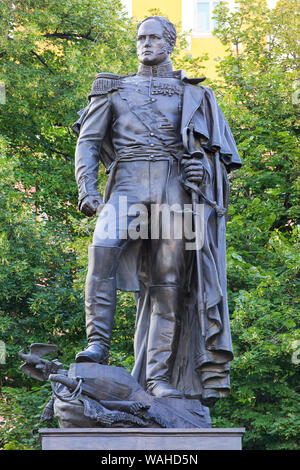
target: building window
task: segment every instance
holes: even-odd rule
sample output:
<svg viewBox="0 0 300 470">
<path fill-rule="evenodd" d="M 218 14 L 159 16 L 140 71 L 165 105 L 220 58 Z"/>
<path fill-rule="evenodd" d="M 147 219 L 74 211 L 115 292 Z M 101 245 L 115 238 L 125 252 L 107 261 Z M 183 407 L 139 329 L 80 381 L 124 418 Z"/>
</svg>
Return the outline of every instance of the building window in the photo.
<svg viewBox="0 0 300 470">
<path fill-rule="evenodd" d="M 200 33 L 211 33 L 215 27 L 215 21 L 212 17 L 214 8 L 218 5 L 219 1 L 209 0 L 211 1 L 196 1 L 196 15 L 195 32 Z"/>
</svg>

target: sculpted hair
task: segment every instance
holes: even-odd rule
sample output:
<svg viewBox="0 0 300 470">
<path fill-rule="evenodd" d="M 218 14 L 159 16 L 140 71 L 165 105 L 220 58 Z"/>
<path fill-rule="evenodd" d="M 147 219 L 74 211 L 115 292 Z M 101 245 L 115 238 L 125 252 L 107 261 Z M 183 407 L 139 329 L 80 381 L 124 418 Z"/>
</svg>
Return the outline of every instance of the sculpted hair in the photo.
<svg viewBox="0 0 300 470">
<path fill-rule="evenodd" d="M 170 54 L 173 50 L 176 42 L 176 30 L 174 24 L 170 22 L 167 18 L 160 16 L 151 16 L 153 17 L 148 17 L 142 21 L 138 23 L 136 30 L 136 36 L 141 25 L 148 20 L 155 20 L 161 23 L 161 24 L 163 28 L 163 34 L 165 39 L 168 43 L 170 47 Z"/>
</svg>

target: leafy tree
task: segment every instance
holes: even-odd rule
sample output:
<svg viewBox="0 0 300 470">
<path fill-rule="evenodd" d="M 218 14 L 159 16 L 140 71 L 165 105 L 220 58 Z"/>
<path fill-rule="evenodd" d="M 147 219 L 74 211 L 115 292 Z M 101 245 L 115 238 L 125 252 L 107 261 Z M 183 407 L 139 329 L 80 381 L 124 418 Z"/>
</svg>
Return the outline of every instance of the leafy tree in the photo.
<svg viewBox="0 0 300 470">
<path fill-rule="evenodd" d="M 1 338 L 6 344 L 7 362 L 3 369 L 4 400 L 1 404 L 0 415 L 5 418 L 3 445 L 11 449 L 16 445 L 15 440 L 20 439 L 19 447 L 26 446 L 32 420 L 30 414 L 39 399 L 45 405 L 45 390 L 41 387 L 41 394 L 37 389 L 24 401 L 24 388 L 34 390 L 35 382 L 28 379 L 19 372 L 20 361 L 17 352 L 35 342 L 57 343 L 61 352 L 60 360 L 67 364 L 74 360 L 74 354 L 83 347 L 85 340 L 83 285 L 87 265 L 86 252 L 95 219 L 88 221 L 77 211 L 77 189 L 74 176 L 74 153 L 76 137 L 70 127 L 77 118 L 76 112 L 85 106 L 92 81 L 100 70 L 124 73 L 136 65 L 134 27 L 121 10 L 121 2 L 64 0 L 59 3 L 52 0 L 36 1 L 25 0 L 20 2 L 2 1 L 0 49 L 1 79 L 6 85 L 6 104 L 0 107 L 1 134 L 0 203 L 1 207 L 0 252 L 0 326 Z M 116 346 L 112 353 L 117 363 L 131 364 L 126 353 L 126 346 L 132 352 L 132 299 L 120 299 L 122 312 L 116 321 Z M 100 178 L 100 189 L 104 187 L 105 179 L 103 171 Z"/>
<path fill-rule="evenodd" d="M 299 153 L 297 119 L 298 107 L 294 100 L 296 73 L 296 1 L 279 1 L 274 11 L 268 10 L 263 1 L 241 0 L 235 13 L 230 13 L 223 1 L 215 10 L 217 25 L 215 33 L 227 48 L 227 57 L 219 62 L 218 69 L 220 80 L 213 84 L 237 142 L 244 165 L 241 170 L 231 175 L 231 202 L 227 241 L 228 251 L 228 276 L 232 331 L 235 354 L 231 372 L 232 392 L 229 398 L 216 406 L 213 411 L 215 423 L 221 426 L 235 425 L 246 426 L 245 447 L 253 449 L 296 449 L 299 438 L 299 397 L 297 393 L 297 364 L 292 362 L 293 351 L 299 339 L 299 312 L 297 273 L 299 229 L 296 224 L 299 214 Z"/>
<path fill-rule="evenodd" d="M 119 1 L 97 0 L 63 0 L 59 2 L 52 0 L 40 0 L 36 1 L 24 0 L 15 4 L 10 1 L 4 2 L 4 13 L 1 28 L 4 33 L 0 39 L 1 78 L 6 84 L 7 102 L 0 115 L 2 133 L 8 137 L 14 150 L 13 158 L 18 160 L 18 178 L 26 189 L 36 188 L 34 199 L 36 206 L 50 217 L 62 220 L 67 223 L 71 215 L 77 216 L 76 206 L 77 190 L 74 178 L 73 160 L 75 137 L 70 125 L 76 120 L 76 112 L 85 106 L 88 93 L 92 82 L 99 71 L 108 69 L 112 72 L 123 73 L 134 66 L 136 60 L 131 22 L 121 12 L 121 5 Z"/>
</svg>

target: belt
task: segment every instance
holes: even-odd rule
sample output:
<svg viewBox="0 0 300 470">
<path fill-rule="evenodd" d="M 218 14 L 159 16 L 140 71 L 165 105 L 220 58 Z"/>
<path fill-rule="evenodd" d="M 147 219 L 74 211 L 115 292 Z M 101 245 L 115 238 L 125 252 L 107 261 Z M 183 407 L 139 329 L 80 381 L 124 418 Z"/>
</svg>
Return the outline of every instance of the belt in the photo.
<svg viewBox="0 0 300 470">
<path fill-rule="evenodd" d="M 132 156 L 121 156 L 116 158 L 109 166 L 106 170 L 107 174 L 111 173 L 111 179 L 113 179 L 117 166 L 121 162 L 142 161 L 168 161 L 168 171 L 166 183 L 166 201 L 168 205 L 169 203 L 168 189 L 171 170 L 175 158 L 178 164 L 178 173 L 180 168 L 181 157 L 173 155 L 169 156 L 156 156 L 152 155 L 138 156 Z M 197 192 L 200 197 L 211 207 L 215 210 L 218 217 L 221 217 L 225 215 L 227 211 L 227 209 L 220 206 L 214 201 L 207 198 L 199 188 L 185 180 L 185 182 L 182 178 L 182 183 L 187 191 L 189 189 Z M 187 211 L 185 209 L 182 211 L 174 211 L 182 213 Z M 191 212 L 188 208 L 187 212 Z"/>
<path fill-rule="evenodd" d="M 151 155 L 137 156 L 134 155 L 130 156 L 122 156 L 118 157 L 110 164 L 106 170 L 106 173 L 109 174 L 117 165 L 120 162 L 143 161 L 168 161 L 172 164 L 173 163 L 173 159 L 180 161 L 180 158 L 173 155 L 169 156 L 162 155 L 157 156 Z"/>
<path fill-rule="evenodd" d="M 171 170 L 174 160 L 175 159 L 178 163 L 178 172 L 180 167 L 180 158 L 173 155 L 168 156 L 160 155 L 162 156 L 147 155 L 141 156 L 137 156 L 131 155 L 133 156 L 121 156 L 116 158 L 109 166 L 106 170 L 106 173 L 109 174 L 111 173 L 110 177 L 113 179 L 118 165 L 119 163 L 137 161 L 147 161 L 151 162 L 160 161 L 168 161 L 168 170 L 166 184 L 166 203 L 169 204 L 168 188 Z"/>
</svg>

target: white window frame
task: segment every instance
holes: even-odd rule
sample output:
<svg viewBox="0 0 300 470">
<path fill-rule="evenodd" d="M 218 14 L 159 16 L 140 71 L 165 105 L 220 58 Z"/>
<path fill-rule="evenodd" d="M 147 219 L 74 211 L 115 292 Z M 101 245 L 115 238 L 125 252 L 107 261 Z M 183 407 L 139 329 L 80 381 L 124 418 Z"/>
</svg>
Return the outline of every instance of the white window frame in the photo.
<svg viewBox="0 0 300 470">
<path fill-rule="evenodd" d="M 212 18 L 210 18 L 211 31 L 207 31 L 203 32 L 197 30 L 197 3 L 202 0 L 182 0 L 182 30 L 185 32 L 191 32 L 192 37 L 212 37 Z M 227 3 L 230 10 L 233 11 L 235 8 L 236 0 L 227 0 Z M 211 6 L 214 0 L 208 0 Z"/>
<path fill-rule="evenodd" d="M 194 27 L 193 29 L 194 35 L 207 37 L 208 36 L 212 36 L 213 26 L 212 12 L 213 8 L 213 4 L 215 0 L 209 0 L 203 1 L 199 0 L 195 0 L 194 5 Z M 209 30 L 199 30 L 197 27 L 198 20 L 197 15 L 198 15 L 197 8 L 197 4 L 200 3 L 208 3 L 209 5 Z"/>
</svg>

